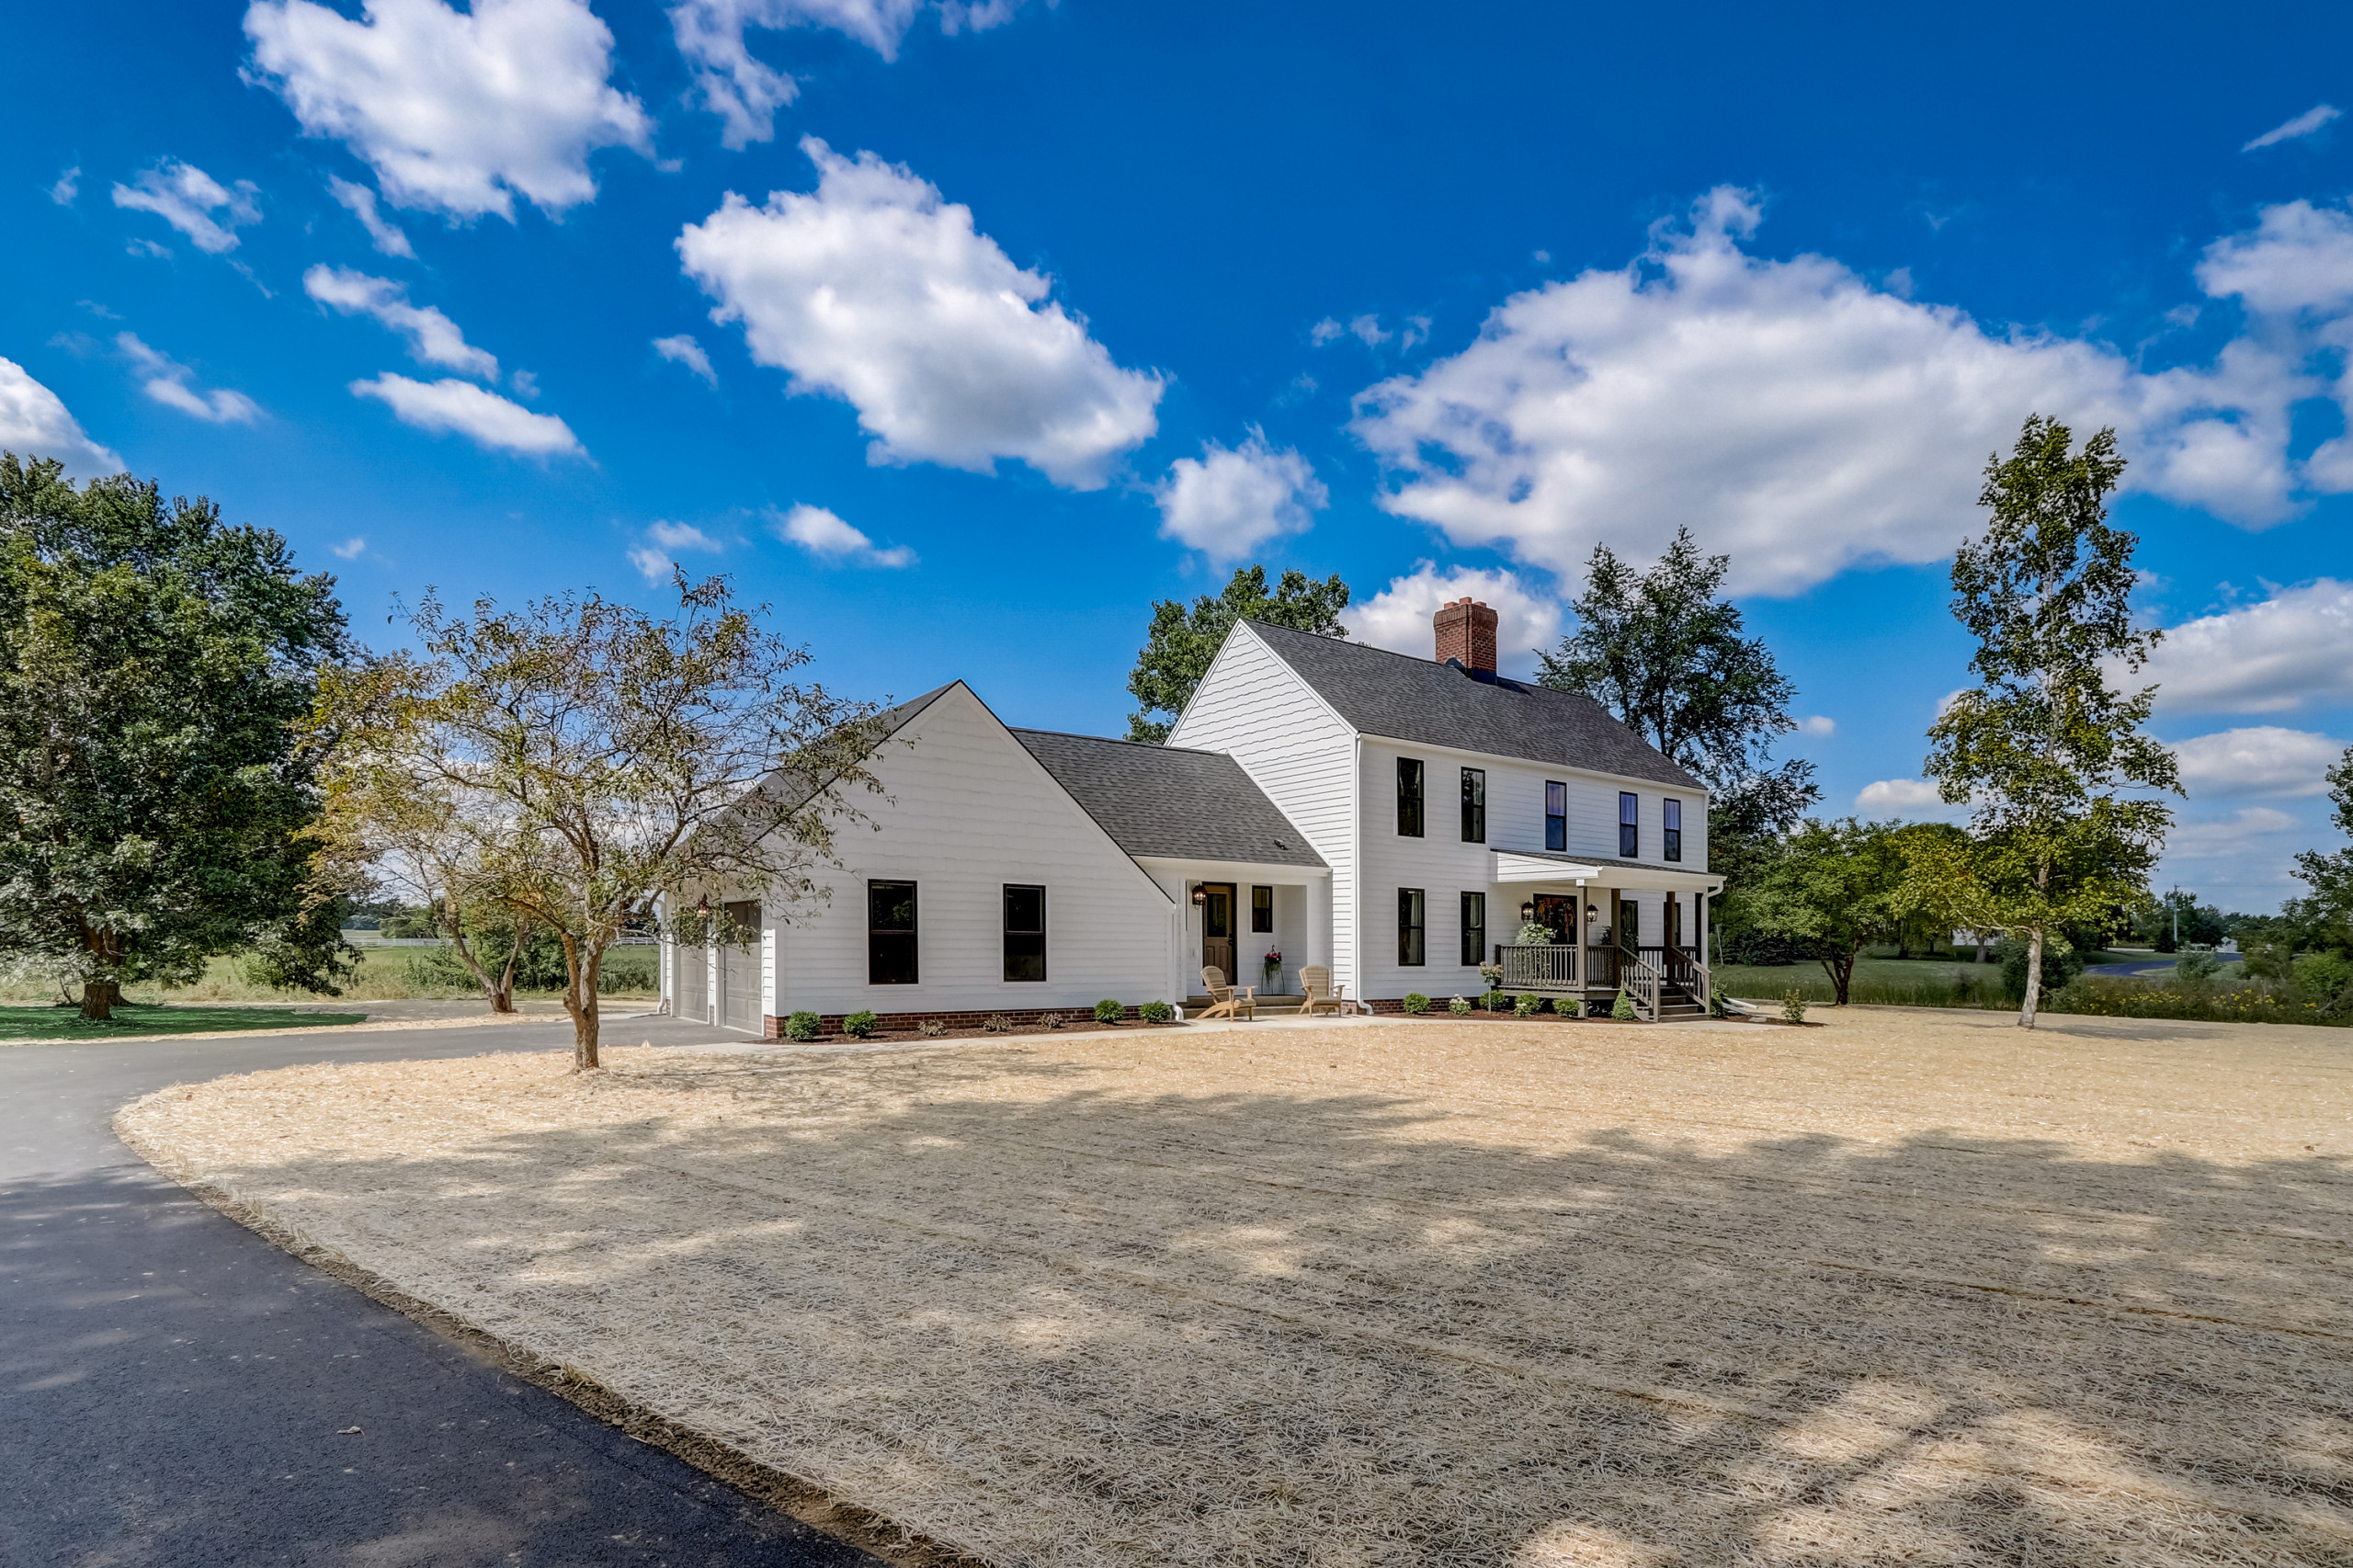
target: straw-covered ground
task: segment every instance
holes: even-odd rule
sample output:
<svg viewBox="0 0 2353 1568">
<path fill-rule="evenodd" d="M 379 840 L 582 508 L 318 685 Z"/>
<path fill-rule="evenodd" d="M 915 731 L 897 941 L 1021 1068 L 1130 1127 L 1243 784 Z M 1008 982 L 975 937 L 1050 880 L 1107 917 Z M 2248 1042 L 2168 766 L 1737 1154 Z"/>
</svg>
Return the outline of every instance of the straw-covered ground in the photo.
<svg viewBox="0 0 2353 1568">
<path fill-rule="evenodd" d="M 2316 1029 L 2064 1018 L 2027 1035 L 1987 1015 L 1847 1011 L 1817 1030 L 1399 1025 L 1055 1038 L 849 1056 L 613 1051 L 608 1073 L 572 1077 L 558 1055 L 297 1068 L 168 1090 L 127 1108 L 117 1124 L 158 1163 L 417 1300 L 942 1547 L 998 1565 L 1420 1564 L 2353 1563 L 2353 1105 L 2345 1034 Z"/>
</svg>

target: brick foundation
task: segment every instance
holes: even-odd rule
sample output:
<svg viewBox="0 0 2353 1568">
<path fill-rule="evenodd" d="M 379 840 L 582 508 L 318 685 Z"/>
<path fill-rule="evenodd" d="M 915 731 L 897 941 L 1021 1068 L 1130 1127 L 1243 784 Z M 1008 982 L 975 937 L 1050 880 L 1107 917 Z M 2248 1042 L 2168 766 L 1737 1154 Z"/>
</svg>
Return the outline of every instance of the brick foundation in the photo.
<svg viewBox="0 0 2353 1568">
<path fill-rule="evenodd" d="M 926 1023 L 937 1023 L 952 1029 L 980 1029 L 990 1017 L 1004 1017 L 1017 1028 L 1041 1028 L 1050 1013 L 1070 1023 L 1094 1021 L 1092 1006 L 1074 1007 L 883 1013 L 877 1014 L 876 1029 L 882 1032 L 907 1032 Z M 847 1014 L 820 1014 L 819 1033 L 840 1035 Z M 770 1040 L 783 1039 L 785 1019 L 775 1015 L 763 1017 L 762 1037 Z M 1138 1007 L 1131 1006 L 1124 1009 L 1123 1017 L 1131 1020 L 1141 1017 Z"/>
</svg>

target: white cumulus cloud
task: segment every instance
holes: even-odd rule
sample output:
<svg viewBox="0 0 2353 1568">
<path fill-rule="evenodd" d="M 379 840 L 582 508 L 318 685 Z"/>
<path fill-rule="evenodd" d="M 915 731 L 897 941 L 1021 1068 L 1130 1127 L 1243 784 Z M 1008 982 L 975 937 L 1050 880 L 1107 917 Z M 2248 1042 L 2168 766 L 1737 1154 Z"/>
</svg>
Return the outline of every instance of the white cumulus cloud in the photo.
<svg viewBox="0 0 2353 1568">
<path fill-rule="evenodd" d="M 796 98 L 799 85 L 791 75 L 754 57 L 745 36 L 747 29 L 829 28 L 858 40 L 890 62 L 922 6 L 921 0 L 682 0 L 668 9 L 675 42 L 693 71 L 697 94 L 704 107 L 721 118 L 722 143 L 733 150 L 773 138 L 775 113 Z M 1012 20 L 1020 0 L 948 0 L 938 6 L 943 32 L 979 31 Z"/>
<path fill-rule="evenodd" d="M 359 21 L 309 0 L 256 0 L 244 18 L 256 69 L 280 95 L 308 134 L 341 140 L 375 171 L 384 197 L 397 207 L 440 211 L 457 221 L 495 213 L 511 219 L 517 194 L 552 214 L 594 199 L 597 189 L 587 157 L 601 147 L 651 150 L 651 122 L 636 99 L 608 85 L 614 35 L 583 0 L 477 0 L 463 13 L 438 0 L 366 0 Z"/>
<path fill-rule="evenodd" d="M 36 456 L 57 460 L 76 478 L 86 479 L 120 472 L 124 466 L 119 455 L 90 439 L 56 394 L 17 362 L 0 357 L 0 448 L 25 459 Z"/>
<path fill-rule="evenodd" d="M 669 579 L 677 555 L 684 551 L 719 552 L 725 547 L 697 527 L 659 519 L 647 529 L 647 544 L 630 550 L 629 558 L 650 585 Z"/>
<path fill-rule="evenodd" d="M 2245 143 L 2241 152 L 2250 152 L 2312 134 L 2341 116 L 2344 111 L 2323 102 Z"/>
<path fill-rule="evenodd" d="M 2275 589 L 2268 598 L 2167 628 L 2152 658 L 2136 676 L 2111 667 L 2109 680 L 2122 689 L 2155 683 L 2155 710 L 2162 713 L 2269 713 L 2353 700 L 2353 583 L 2322 577 L 2306 585 Z"/>
<path fill-rule="evenodd" d="M 1421 562 L 1412 574 L 1396 577 L 1371 599 L 1352 605 L 1340 618 L 1353 637 L 1368 644 L 1421 658 L 1434 658 L 1436 648 L 1433 617 L 1442 605 L 1468 597 L 1497 611 L 1498 665 L 1503 674 L 1524 676 L 1533 672 L 1538 650 L 1548 650 L 1559 635 L 1562 610 L 1557 602 L 1529 588 L 1517 574 L 1507 570 L 1484 570 L 1456 566 L 1441 572 L 1433 562 Z"/>
<path fill-rule="evenodd" d="M 1312 525 L 1312 513 L 1328 504 L 1328 492 L 1307 460 L 1294 449 L 1270 448 L 1262 432 L 1253 428 L 1240 449 L 1228 449 L 1211 440 L 1204 443 L 1202 459 L 1178 458 L 1153 493 L 1163 515 L 1161 537 L 1176 540 L 1220 562 L 1240 559 L 1270 537 L 1303 531 Z"/>
<path fill-rule="evenodd" d="M 773 522 L 773 530 L 780 540 L 796 544 L 830 563 L 900 568 L 913 565 L 917 558 L 912 549 L 903 546 L 878 549 L 868 535 L 828 509 L 805 504 L 797 506 Z"/>
<path fill-rule="evenodd" d="M 227 187 L 199 168 L 172 158 L 137 175 L 131 185 L 114 184 L 110 194 L 117 208 L 147 211 L 160 217 L 207 254 L 222 254 L 238 246 L 237 227 L 259 222 L 258 187 L 245 179 Z"/>
<path fill-rule="evenodd" d="M 410 355 L 420 362 L 443 366 L 473 376 L 494 381 L 499 372 L 495 357 L 467 343 L 456 324 L 438 308 L 415 306 L 407 301 L 405 286 L 393 280 L 364 275 L 353 269 L 315 265 L 304 273 L 304 289 L 311 298 L 345 314 L 365 314 L 408 339 Z"/>
<path fill-rule="evenodd" d="M 1826 737 L 1836 733 L 1836 722 L 1827 716 L 1813 715 L 1801 720 L 1798 726 L 1800 732 L 1810 736 Z"/>
<path fill-rule="evenodd" d="M 1752 196 L 1726 187 L 1698 202 L 1688 224 L 1656 226 L 1650 249 L 1623 270 L 1589 272 L 1511 297 L 1493 312 L 1473 345 L 1415 375 L 1392 378 L 1359 394 L 1353 428 L 1397 477 L 1386 508 L 1438 526 L 1459 544 L 1499 546 L 1553 572 L 1574 573 L 1599 539 L 1634 556 L 1656 553 L 1684 522 L 1733 561 L 1735 592 L 1793 592 L 1860 563 L 1932 562 L 1984 524 L 1975 502 L 1986 453 L 2009 447 L 2027 414 L 2052 414 L 2086 431 L 2115 425 L 2134 460 L 2127 483 L 2254 528 L 2293 515 L 2302 479 L 2287 456 L 2289 404 L 2319 390 L 2301 368 L 2307 343 L 2264 331 L 2234 340 L 2209 368 L 2143 374 L 2109 346 L 2044 335 L 1988 331 L 1960 310 L 1906 300 L 1822 256 L 1761 259 L 1741 246 L 1762 216 Z"/>
<path fill-rule="evenodd" d="M 2326 792 L 2325 771 L 2345 754 L 2345 744 L 2323 734 L 2275 726 L 2252 726 L 2189 739 L 2174 744 L 2183 785 L 2193 799 L 2221 796 L 2311 796 Z"/>
<path fill-rule="evenodd" d="M 374 379 L 352 381 L 348 389 L 354 395 L 383 402 L 403 423 L 428 432 L 462 434 L 483 447 L 537 455 L 586 455 L 578 439 L 560 417 L 532 412 L 469 381 L 448 379 L 427 383 L 388 372 Z"/>
<path fill-rule="evenodd" d="M 115 344 L 146 379 L 142 389 L 151 399 L 211 423 L 250 423 L 258 417 L 262 410 L 252 400 L 240 392 L 224 389 L 200 393 L 189 385 L 195 372 L 152 347 L 131 332 L 118 334 Z"/>
<path fill-rule="evenodd" d="M 379 212 L 375 192 L 364 186 L 337 177 L 329 177 L 329 191 L 335 200 L 352 212 L 367 232 L 375 249 L 384 255 L 414 259 L 415 252 L 406 233 Z"/>
<path fill-rule="evenodd" d="M 653 339 L 653 347 L 665 359 L 683 365 L 712 385 L 716 384 L 715 371 L 706 352 L 694 336 L 684 334 Z"/>
<path fill-rule="evenodd" d="M 1960 809 L 1946 807 L 1934 782 L 1915 778 L 1896 778 L 1870 782 L 1859 791 L 1856 799 L 1857 809 L 1865 812 L 1930 813 Z"/>
<path fill-rule="evenodd" d="M 355 560 L 366 551 L 367 540 L 363 536 L 355 536 L 339 544 L 331 547 L 332 552 L 339 558 L 348 561 Z"/>
<path fill-rule="evenodd" d="M 2233 817 L 2217 821 L 2177 824 L 2166 836 L 2165 860 L 2211 858 L 2226 856 L 2236 857 L 2247 853 L 2252 841 L 2298 827 L 2297 820 L 2288 813 L 2268 807 L 2241 808 Z"/>
<path fill-rule="evenodd" d="M 776 192 L 758 209 L 733 192 L 704 222 L 686 226 L 676 244 L 686 270 L 718 303 L 712 319 L 742 324 L 754 359 L 790 372 L 790 391 L 838 395 L 856 408 L 874 461 L 926 461 L 988 473 L 1000 457 L 1022 460 L 1067 488 L 1100 488 L 1117 457 L 1154 435 L 1163 377 L 1120 368 L 1080 320 L 1050 298 L 1049 279 L 1016 266 L 992 239 L 976 232 L 972 213 L 905 168 L 866 153 L 846 159 L 811 137 L 801 143 L 821 176 L 814 193 Z"/>
</svg>

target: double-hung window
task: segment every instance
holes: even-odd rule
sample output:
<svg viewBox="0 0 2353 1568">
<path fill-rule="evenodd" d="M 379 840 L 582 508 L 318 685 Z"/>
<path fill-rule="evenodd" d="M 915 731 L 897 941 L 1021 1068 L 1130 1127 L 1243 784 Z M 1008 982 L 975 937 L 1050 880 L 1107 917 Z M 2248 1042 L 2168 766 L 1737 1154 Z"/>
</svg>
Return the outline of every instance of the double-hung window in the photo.
<svg viewBox="0 0 2353 1568">
<path fill-rule="evenodd" d="M 1046 961 L 1045 887 L 1008 884 L 1004 887 L 1003 978 L 1008 982 L 1042 982 L 1047 979 Z"/>
<path fill-rule="evenodd" d="M 1464 892 L 1460 894 L 1461 916 L 1460 962 L 1466 967 L 1473 967 L 1486 962 L 1485 915 L 1485 893 L 1478 892 Z"/>
<path fill-rule="evenodd" d="M 875 881 L 869 882 L 869 984 L 917 984 L 917 884 L 912 881 Z"/>
<path fill-rule="evenodd" d="M 1639 796 L 1631 792 L 1621 792 L 1620 798 L 1619 857 L 1625 858 L 1639 858 Z"/>
<path fill-rule="evenodd" d="M 1682 858 L 1682 824 L 1681 802 L 1678 799 L 1665 799 L 1663 807 L 1664 858 L 1670 862 L 1679 862 Z"/>
<path fill-rule="evenodd" d="M 1545 847 L 1548 851 L 1562 852 L 1566 850 L 1566 788 L 1564 782 L 1548 781 L 1545 785 Z"/>
<path fill-rule="evenodd" d="M 1424 837 L 1425 764 L 1419 759 L 1400 757 L 1397 762 L 1397 831 L 1400 836 Z"/>
<path fill-rule="evenodd" d="M 1461 840 L 1466 843 L 1484 843 L 1486 839 L 1486 784 L 1484 769 L 1465 767 L 1461 771 Z"/>
<path fill-rule="evenodd" d="M 1254 933 L 1272 933 L 1274 929 L 1274 888 L 1258 884 L 1251 889 L 1250 930 Z"/>
<path fill-rule="evenodd" d="M 1422 966 L 1426 964 L 1425 929 L 1426 926 L 1426 901 L 1425 889 L 1399 889 L 1398 961 L 1401 966 Z"/>
</svg>

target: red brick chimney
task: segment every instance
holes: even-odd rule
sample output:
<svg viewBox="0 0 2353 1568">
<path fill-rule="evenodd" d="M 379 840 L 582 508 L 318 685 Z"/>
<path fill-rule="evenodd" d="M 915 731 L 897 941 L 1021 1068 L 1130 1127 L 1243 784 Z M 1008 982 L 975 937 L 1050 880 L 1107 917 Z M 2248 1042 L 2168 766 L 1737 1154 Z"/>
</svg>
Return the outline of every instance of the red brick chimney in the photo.
<svg viewBox="0 0 2353 1568">
<path fill-rule="evenodd" d="M 1498 615 L 1495 609 L 1466 597 L 1438 608 L 1434 618 L 1437 662 L 1456 661 L 1466 669 L 1493 673 L 1496 670 Z"/>
</svg>

